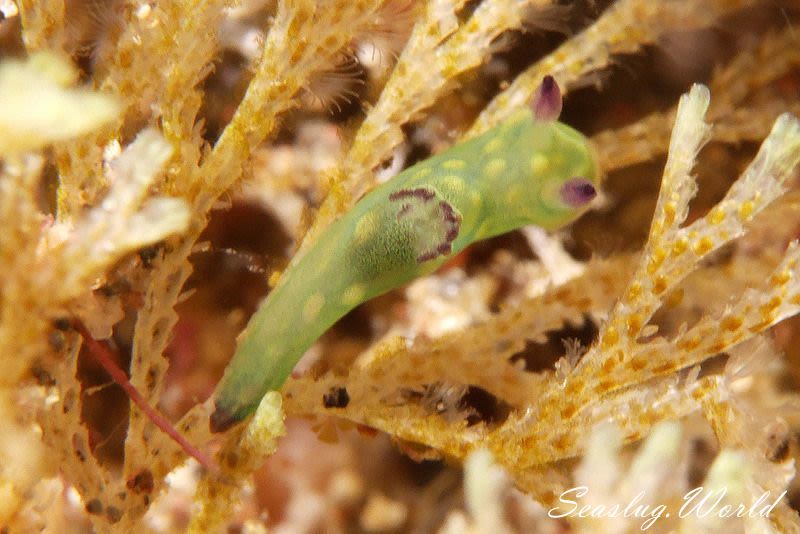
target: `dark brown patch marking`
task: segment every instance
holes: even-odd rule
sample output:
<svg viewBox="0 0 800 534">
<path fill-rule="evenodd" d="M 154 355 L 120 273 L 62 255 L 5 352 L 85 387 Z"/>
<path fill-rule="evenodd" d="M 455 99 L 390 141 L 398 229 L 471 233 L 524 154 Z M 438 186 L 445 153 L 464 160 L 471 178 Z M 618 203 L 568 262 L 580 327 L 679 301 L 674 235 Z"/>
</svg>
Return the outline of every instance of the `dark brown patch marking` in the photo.
<svg viewBox="0 0 800 534">
<path fill-rule="evenodd" d="M 394 202 L 403 201 L 396 215 L 398 221 L 411 217 L 415 218 L 414 227 L 419 234 L 416 262 L 421 263 L 432 260 L 440 256 L 449 255 L 452 251 L 452 243 L 458 235 L 460 229 L 461 217 L 452 205 L 438 197 L 438 202 L 434 205 L 428 204 L 438 196 L 435 190 L 425 187 L 411 189 L 402 189 L 389 194 L 389 200 Z"/>
</svg>

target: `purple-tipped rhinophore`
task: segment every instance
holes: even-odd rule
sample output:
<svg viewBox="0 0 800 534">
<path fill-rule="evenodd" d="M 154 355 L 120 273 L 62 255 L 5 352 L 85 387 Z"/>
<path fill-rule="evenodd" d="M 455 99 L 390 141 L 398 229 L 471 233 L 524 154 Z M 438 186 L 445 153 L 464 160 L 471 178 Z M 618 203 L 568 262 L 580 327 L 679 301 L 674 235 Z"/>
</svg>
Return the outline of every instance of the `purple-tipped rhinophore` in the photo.
<svg viewBox="0 0 800 534">
<path fill-rule="evenodd" d="M 535 119 L 543 121 L 554 121 L 559 117 L 562 107 L 562 101 L 561 92 L 559 87 L 555 80 L 551 75 L 547 75 L 543 79 L 541 84 L 534 95 L 532 103 L 533 112 Z"/>
<path fill-rule="evenodd" d="M 578 208 L 586 205 L 596 196 L 597 192 L 593 184 L 587 179 L 580 177 L 573 177 L 563 184 L 560 189 L 560 194 L 562 201 L 574 208 Z"/>
</svg>

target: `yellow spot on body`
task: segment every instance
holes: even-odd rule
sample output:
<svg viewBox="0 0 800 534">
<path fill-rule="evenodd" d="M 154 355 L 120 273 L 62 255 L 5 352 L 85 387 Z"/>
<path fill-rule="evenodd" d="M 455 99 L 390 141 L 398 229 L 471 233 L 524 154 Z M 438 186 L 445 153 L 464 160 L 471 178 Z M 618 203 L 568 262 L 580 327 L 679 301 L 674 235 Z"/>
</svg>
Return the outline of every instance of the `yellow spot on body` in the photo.
<svg viewBox="0 0 800 534">
<path fill-rule="evenodd" d="M 441 165 L 442 169 L 456 170 L 465 168 L 467 165 L 465 161 L 460 159 L 451 159 L 443 162 Z"/>
<path fill-rule="evenodd" d="M 320 293 L 315 293 L 306 300 L 302 312 L 303 321 L 307 322 L 313 322 L 317 317 L 325 302 L 324 296 Z"/>
<path fill-rule="evenodd" d="M 475 206 L 479 206 L 481 204 L 482 200 L 481 194 L 476 191 L 472 191 L 474 192 L 470 193 L 470 198 L 472 202 Z"/>
<path fill-rule="evenodd" d="M 449 175 L 442 178 L 444 184 L 446 188 L 455 192 L 462 192 L 465 188 L 465 181 L 460 177 L 456 175 Z"/>
<path fill-rule="evenodd" d="M 423 167 L 415 172 L 413 176 L 414 176 L 415 179 L 423 178 L 431 174 L 432 170 L 428 167 Z"/>
<path fill-rule="evenodd" d="M 365 292 L 363 285 L 356 283 L 350 286 L 343 292 L 342 297 L 342 301 L 344 304 L 353 306 L 362 302 Z"/>
<path fill-rule="evenodd" d="M 362 243 L 368 240 L 373 235 L 377 228 L 377 214 L 372 212 L 368 212 L 357 221 L 354 233 L 355 239 L 357 243 Z"/>
<path fill-rule="evenodd" d="M 536 174 L 543 174 L 547 172 L 549 168 L 550 163 L 547 157 L 540 153 L 536 153 L 531 160 L 531 167 L 532 171 Z"/>
<path fill-rule="evenodd" d="M 482 147 L 482 151 L 485 155 L 496 151 L 500 149 L 503 144 L 503 139 L 495 137 L 489 141 Z"/>
<path fill-rule="evenodd" d="M 507 165 L 506 160 L 500 158 L 496 158 L 489 161 L 484 167 L 483 171 L 486 176 L 493 178 L 499 176 L 505 169 Z"/>
</svg>

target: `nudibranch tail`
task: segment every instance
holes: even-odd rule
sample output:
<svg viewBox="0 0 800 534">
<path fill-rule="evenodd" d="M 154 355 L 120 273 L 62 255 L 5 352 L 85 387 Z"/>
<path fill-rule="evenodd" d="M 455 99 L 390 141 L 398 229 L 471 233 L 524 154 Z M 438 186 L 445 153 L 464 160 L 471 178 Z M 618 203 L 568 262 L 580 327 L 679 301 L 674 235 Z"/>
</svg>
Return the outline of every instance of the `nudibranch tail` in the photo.
<svg viewBox="0 0 800 534">
<path fill-rule="evenodd" d="M 228 410 L 217 401 L 215 401 L 215 411 L 210 415 L 209 426 L 211 433 L 219 433 L 229 429 L 245 418 L 247 415 L 240 416 Z"/>
</svg>

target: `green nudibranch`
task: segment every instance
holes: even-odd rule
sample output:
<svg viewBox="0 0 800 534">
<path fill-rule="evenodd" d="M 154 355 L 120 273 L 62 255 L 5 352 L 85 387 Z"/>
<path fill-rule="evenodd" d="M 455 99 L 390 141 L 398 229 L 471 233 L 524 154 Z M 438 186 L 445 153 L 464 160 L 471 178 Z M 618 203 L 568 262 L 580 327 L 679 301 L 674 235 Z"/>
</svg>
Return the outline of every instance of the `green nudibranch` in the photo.
<svg viewBox="0 0 800 534">
<path fill-rule="evenodd" d="M 533 223 L 550 230 L 560 227 L 582 215 L 595 195 L 599 178 L 592 149 L 583 134 L 556 120 L 561 108 L 561 92 L 551 76 L 544 79 L 530 106 L 487 132 L 413 166 L 368 193 L 346 214 L 326 229 L 313 246 L 286 270 L 279 282 L 247 324 L 235 354 L 215 392 L 215 410 L 210 419 L 211 430 L 217 433 L 239 423 L 255 410 L 266 391 L 279 389 L 305 351 L 335 322 L 359 304 L 438 268 L 449 258 L 472 243 Z"/>
</svg>

